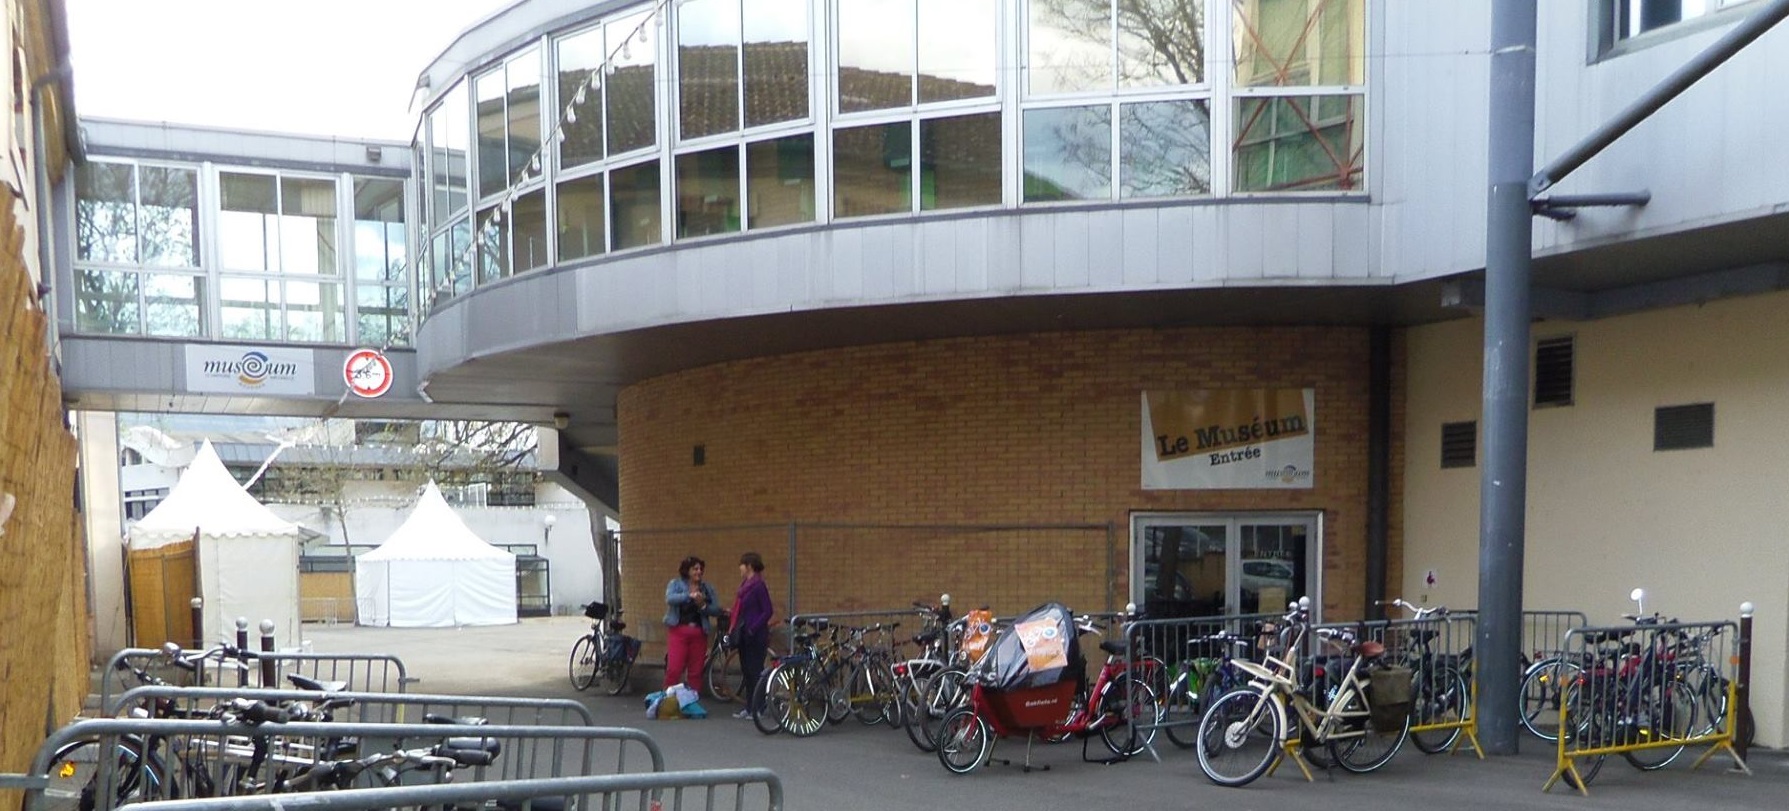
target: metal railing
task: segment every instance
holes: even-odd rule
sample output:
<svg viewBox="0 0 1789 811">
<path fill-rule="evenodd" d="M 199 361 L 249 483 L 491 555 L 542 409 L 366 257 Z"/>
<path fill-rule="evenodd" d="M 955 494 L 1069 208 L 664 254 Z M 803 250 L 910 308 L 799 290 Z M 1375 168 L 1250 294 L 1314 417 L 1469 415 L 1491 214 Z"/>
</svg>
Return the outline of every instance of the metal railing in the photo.
<svg viewBox="0 0 1789 811">
<path fill-rule="evenodd" d="M 1746 713 L 1741 686 L 1744 681 L 1737 651 L 1749 647 L 1749 632 L 1743 637 L 1737 623 L 1722 621 L 1697 623 L 1641 622 L 1630 625 L 1575 628 L 1565 636 L 1562 655 L 1566 671 L 1562 677 L 1556 767 L 1542 789 L 1547 791 L 1562 780 L 1587 796 L 1587 787 L 1603 767 L 1608 756 L 1618 754 L 1637 770 L 1650 771 L 1670 765 L 1690 747 L 1707 747 L 1693 763 L 1696 768 L 1718 751 L 1730 754 L 1738 770 L 1751 773 L 1734 741 L 1744 735 L 1738 727 Z"/>
<path fill-rule="evenodd" d="M 101 707 L 110 707 L 113 694 L 139 685 L 128 681 L 135 678 L 130 667 L 135 666 L 171 684 L 182 686 L 255 687 L 271 689 L 290 687 L 283 674 L 294 673 L 321 681 L 345 681 L 348 689 L 364 692 L 402 693 L 410 681 L 403 661 L 390 654 L 335 654 L 263 651 L 252 653 L 253 659 L 242 661 L 232 657 L 212 658 L 199 662 L 197 671 L 187 671 L 174 667 L 162 650 L 129 647 L 114 654 L 100 675 L 99 700 Z"/>
<path fill-rule="evenodd" d="M 589 726 L 595 723 L 589 707 L 574 699 L 567 699 L 362 692 L 319 692 L 268 689 L 150 685 L 133 688 L 115 698 L 105 714 L 115 717 L 135 706 L 149 707 L 164 701 L 164 717 L 201 717 L 220 701 L 243 698 L 284 705 L 290 702 L 305 702 L 313 706 L 332 699 L 349 703 L 332 712 L 333 721 L 351 723 L 417 723 L 430 714 L 451 717 L 477 716 L 498 725 Z"/>
<path fill-rule="evenodd" d="M 75 722 L 51 734 L 39 749 L 25 778 L 44 780 L 27 792 L 26 811 L 43 811 L 46 791 L 91 792 L 93 811 L 109 811 L 122 796 L 134 802 L 218 793 L 266 775 L 294 774 L 320 762 L 339 760 L 348 751 L 359 754 L 392 751 L 455 739 L 494 744 L 497 754 L 488 765 L 469 766 L 455 773 L 455 780 L 487 781 L 557 777 L 598 772 L 624 773 L 642 764 L 650 771 L 664 771 L 664 755 L 654 740 L 642 730 L 618 727 L 489 725 L 399 723 L 268 723 L 252 725 L 220 720 L 102 719 Z"/>
<path fill-rule="evenodd" d="M 705 811 L 781 811 L 785 805 L 782 783 L 775 773 L 763 767 L 640 774 L 568 777 L 475 783 L 357 789 L 297 795 L 259 795 L 146 802 L 131 806 L 138 811 L 283 811 L 300 807 L 308 811 L 364 811 L 409 807 L 432 808 L 478 807 L 490 805 L 515 811 L 634 808 L 667 811 L 698 809 Z"/>
</svg>

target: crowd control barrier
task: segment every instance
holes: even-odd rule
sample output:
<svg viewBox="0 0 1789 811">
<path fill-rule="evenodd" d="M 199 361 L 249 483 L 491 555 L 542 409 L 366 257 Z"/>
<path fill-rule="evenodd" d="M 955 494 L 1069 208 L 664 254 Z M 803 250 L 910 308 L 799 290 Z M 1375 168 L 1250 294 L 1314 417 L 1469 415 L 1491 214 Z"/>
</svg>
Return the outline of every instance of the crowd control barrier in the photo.
<svg viewBox="0 0 1789 811">
<path fill-rule="evenodd" d="M 300 795 L 261 795 L 147 802 L 131 806 L 138 811 L 369 811 L 392 808 L 442 808 L 493 807 L 514 811 L 566 811 L 570 809 L 640 809 L 652 811 L 759 811 L 782 811 L 784 804 L 782 782 L 769 769 L 745 768 L 624 775 L 586 776 L 458 784 L 340 790 Z"/>
</svg>

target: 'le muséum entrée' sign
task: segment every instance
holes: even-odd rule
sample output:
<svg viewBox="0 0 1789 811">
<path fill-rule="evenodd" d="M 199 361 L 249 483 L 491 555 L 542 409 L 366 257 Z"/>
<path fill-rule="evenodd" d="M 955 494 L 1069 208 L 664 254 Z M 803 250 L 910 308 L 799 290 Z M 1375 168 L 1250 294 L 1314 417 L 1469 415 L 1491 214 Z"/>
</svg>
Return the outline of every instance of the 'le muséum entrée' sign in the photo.
<svg viewBox="0 0 1789 811">
<path fill-rule="evenodd" d="M 1142 397 L 1142 486 L 1146 489 L 1301 489 L 1313 487 L 1314 441 L 1314 389 L 1233 389 L 1145 391 Z"/>
</svg>

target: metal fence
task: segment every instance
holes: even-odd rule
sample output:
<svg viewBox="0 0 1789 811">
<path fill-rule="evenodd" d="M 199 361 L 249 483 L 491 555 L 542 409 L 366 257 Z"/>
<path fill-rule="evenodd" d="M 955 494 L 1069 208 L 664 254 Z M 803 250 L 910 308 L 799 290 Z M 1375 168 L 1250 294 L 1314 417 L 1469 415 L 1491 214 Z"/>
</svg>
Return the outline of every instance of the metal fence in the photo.
<svg viewBox="0 0 1789 811">
<path fill-rule="evenodd" d="M 1153 724 L 1146 719 L 1136 727 L 1143 733 L 1163 729 L 1174 746 L 1191 748 L 1203 710 L 1217 695 L 1248 683 L 1245 675 L 1227 666 L 1228 658 L 1251 658 L 1256 630 L 1261 622 L 1278 618 L 1279 614 L 1251 614 L 1133 621 L 1124 630 L 1126 672 L 1148 672 L 1163 713 Z M 1128 716 L 1138 718 L 1135 708 L 1127 707 Z"/>
<path fill-rule="evenodd" d="M 594 719 L 587 705 L 572 699 L 565 699 L 360 692 L 318 692 L 245 688 L 153 686 L 135 687 L 116 697 L 105 713 L 113 718 L 136 706 L 151 709 L 161 717 L 189 718 L 203 716 L 220 701 L 243 698 L 283 705 L 300 701 L 314 708 L 329 700 L 346 704 L 331 712 L 332 721 L 351 723 L 421 723 L 430 715 L 454 718 L 475 716 L 498 725 L 590 726 Z"/>
<path fill-rule="evenodd" d="M 148 802 L 132 806 L 139 811 L 368 811 L 393 808 L 497 807 L 510 811 L 566 811 L 570 809 L 639 809 L 643 811 L 683 811 L 691 808 L 706 811 L 781 811 L 785 804 L 780 778 L 768 769 L 748 768 L 625 775 L 583 776 L 542 779 L 404 787 L 357 789 L 297 795 L 262 795 Z"/>
<path fill-rule="evenodd" d="M 40 748 L 26 776 L 46 780 L 27 794 L 26 811 L 49 811 L 87 793 L 93 811 L 107 811 L 121 800 L 135 802 L 226 793 L 250 780 L 269 782 L 295 775 L 316 764 L 456 741 L 454 748 L 491 746 L 495 755 L 486 765 L 470 765 L 453 773 L 456 781 L 512 780 L 585 774 L 664 770 L 664 755 L 652 738 L 641 730 L 616 727 L 434 724 L 307 723 L 268 723 L 253 725 L 216 720 L 102 719 L 75 722 L 51 734 Z M 362 780 L 392 779 L 384 770 L 369 770 Z M 430 782 L 435 778 L 427 771 L 416 771 L 408 779 Z"/>
<path fill-rule="evenodd" d="M 1575 628 L 1564 637 L 1556 767 L 1543 788 L 1547 790 L 1562 780 L 1584 794 L 1610 755 L 1619 755 L 1637 770 L 1652 771 L 1671 764 L 1692 747 L 1706 747 L 1693 763 L 1697 768 L 1717 751 L 1729 754 L 1739 770 L 1751 773 L 1735 744 L 1744 707 L 1739 686 L 1744 682 L 1738 652 L 1750 645 L 1734 622 L 1640 623 L 1630 625 Z"/>
<path fill-rule="evenodd" d="M 200 660 L 196 672 L 177 668 L 162 650 L 129 647 L 114 654 L 100 675 L 99 696 L 100 707 L 110 707 L 112 695 L 137 686 L 152 684 L 135 675 L 140 671 L 152 679 L 179 686 L 253 687 L 273 689 L 293 687 L 285 675 L 294 673 L 323 682 L 346 682 L 345 689 L 366 692 L 402 693 L 410 683 L 404 663 L 395 656 L 387 654 L 332 654 L 293 652 L 254 652 L 248 662 L 227 655 Z"/>
</svg>

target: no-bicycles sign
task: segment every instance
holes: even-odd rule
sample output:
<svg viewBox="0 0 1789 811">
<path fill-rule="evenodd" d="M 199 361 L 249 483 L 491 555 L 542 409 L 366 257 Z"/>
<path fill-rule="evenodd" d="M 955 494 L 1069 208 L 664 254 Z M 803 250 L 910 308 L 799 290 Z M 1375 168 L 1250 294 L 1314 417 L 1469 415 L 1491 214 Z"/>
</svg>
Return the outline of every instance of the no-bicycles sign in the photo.
<svg viewBox="0 0 1789 811">
<path fill-rule="evenodd" d="M 343 366 L 344 379 L 350 391 L 363 398 L 376 398 L 390 390 L 394 376 L 390 362 L 380 351 L 372 349 L 359 349 L 349 354 Z"/>
</svg>

